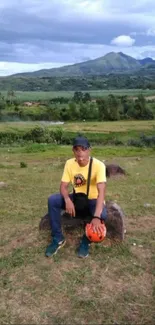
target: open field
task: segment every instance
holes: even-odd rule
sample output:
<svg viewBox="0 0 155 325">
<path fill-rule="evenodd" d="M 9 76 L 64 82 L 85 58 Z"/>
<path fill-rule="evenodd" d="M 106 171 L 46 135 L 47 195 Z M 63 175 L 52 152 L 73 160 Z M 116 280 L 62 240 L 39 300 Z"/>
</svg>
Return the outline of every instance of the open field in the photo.
<svg viewBox="0 0 155 325">
<path fill-rule="evenodd" d="M 29 143 L 30 147 L 32 142 L 42 143 L 41 150 L 45 150 L 52 145 L 56 143 L 59 144 L 71 144 L 73 139 L 76 135 L 81 134 L 85 135 L 88 139 L 93 147 L 98 146 L 112 145 L 130 147 L 128 146 L 147 147 L 154 147 L 155 143 L 155 121 L 129 121 L 107 122 L 83 122 L 65 123 L 60 125 L 56 123 L 39 121 L 40 122 L 0 122 L 0 145 L 12 144 L 13 147 L 18 145 L 22 146 Z"/>
<path fill-rule="evenodd" d="M 155 189 L 155 152 L 151 149 L 139 148 L 98 147 L 93 149 L 92 155 L 108 162 L 116 162 L 128 172 L 127 176 L 107 180 L 107 199 L 114 200 L 122 207 L 125 213 L 125 224 L 127 231 L 124 242 L 117 245 L 107 240 L 100 245 L 92 244 L 90 256 L 85 260 L 77 259 L 76 251 L 82 231 L 66 232 L 67 244 L 54 258 L 48 259 L 44 257 L 45 248 L 50 240 L 50 232 L 39 233 L 38 228 L 39 220 L 47 212 L 47 199 L 50 194 L 58 191 L 64 163 L 71 155 L 71 148 L 67 146 L 44 146 L 46 151 L 41 151 L 41 145 L 32 144 L 31 147 L 0 147 L 0 182 L 6 183 L 6 187 L 0 188 L 1 254 L 1 309 L 0 314 L 1 324 L 62 324 L 67 325 L 72 323 L 76 325 L 80 324 L 135 325 L 155 325 L 154 303 L 155 299 L 155 258 L 154 254 L 155 244 L 155 203 L 154 199 Z M 20 161 L 27 163 L 27 168 L 20 168 Z"/>
<path fill-rule="evenodd" d="M 34 101 L 51 99 L 55 97 L 66 97 L 70 98 L 73 97 L 74 93 L 74 91 L 53 91 L 49 92 L 39 91 L 33 91 L 29 92 L 25 91 L 24 92 L 20 91 L 15 91 L 15 94 L 17 98 L 21 101 Z M 148 97 L 149 96 L 155 96 L 155 90 L 151 90 L 133 89 L 122 89 L 114 90 L 110 89 L 112 90 L 101 90 L 87 91 L 83 91 L 83 93 L 88 92 L 89 92 L 92 98 L 101 97 L 106 96 L 110 94 L 119 95 L 117 96 L 122 95 L 132 96 L 134 97 L 140 95 L 138 94 L 142 94 Z M 0 92 L 6 96 L 7 92 L 5 91 Z"/>
<path fill-rule="evenodd" d="M 125 121 L 103 122 L 71 122 L 69 123 L 65 122 L 65 123 L 60 125 L 58 124 L 54 124 L 51 122 L 47 122 L 41 121 L 37 122 L 1 122 L 0 125 L 0 132 L 4 131 L 15 130 L 29 130 L 37 126 L 46 126 L 51 129 L 56 128 L 62 128 L 62 129 L 67 131 L 82 132 L 86 131 L 89 132 L 101 132 L 105 133 L 116 132 L 120 132 L 141 131 L 150 131 L 155 130 L 155 120 L 150 120 L 152 121 Z"/>
</svg>

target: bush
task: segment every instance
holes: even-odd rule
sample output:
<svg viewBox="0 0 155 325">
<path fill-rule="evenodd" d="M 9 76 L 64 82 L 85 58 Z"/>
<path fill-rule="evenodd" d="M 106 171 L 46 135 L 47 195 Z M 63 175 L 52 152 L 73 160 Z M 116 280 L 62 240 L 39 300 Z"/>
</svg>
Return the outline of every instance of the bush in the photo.
<svg viewBox="0 0 155 325">
<path fill-rule="evenodd" d="M 27 132 L 23 137 L 24 140 L 28 141 L 32 141 L 38 143 L 44 143 L 49 142 L 50 138 L 49 132 L 47 128 L 39 127 L 35 127 L 35 128 Z"/>
<path fill-rule="evenodd" d="M 155 136 L 149 136 L 141 135 L 140 138 L 141 142 L 147 147 L 150 147 L 155 146 Z"/>
<path fill-rule="evenodd" d="M 114 143 L 116 146 L 119 145 L 123 145 L 123 142 L 121 140 L 117 139 L 114 141 Z"/>
<path fill-rule="evenodd" d="M 127 143 L 128 146 L 142 147 L 144 146 L 140 139 L 129 139 Z"/>
<path fill-rule="evenodd" d="M 53 142 L 58 144 L 62 144 L 63 142 L 64 131 L 60 128 L 58 128 L 49 132 L 50 136 L 50 137 Z"/>
<path fill-rule="evenodd" d="M 20 162 L 20 167 L 22 168 L 26 168 L 27 167 L 27 163 L 23 162 Z"/>
<path fill-rule="evenodd" d="M 6 144 L 11 144 L 15 142 L 19 142 L 22 141 L 22 136 L 17 133 L 9 132 L 0 132 L 0 143 L 1 145 Z"/>
<path fill-rule="evenodd" d="M 139 139 L 132 139 L 128 140 L 127 144 L 130 146 L 145 147 L 154 147 L 155 145 L 155 136 L 149 136 L 141 135 Z"/>
</svg>

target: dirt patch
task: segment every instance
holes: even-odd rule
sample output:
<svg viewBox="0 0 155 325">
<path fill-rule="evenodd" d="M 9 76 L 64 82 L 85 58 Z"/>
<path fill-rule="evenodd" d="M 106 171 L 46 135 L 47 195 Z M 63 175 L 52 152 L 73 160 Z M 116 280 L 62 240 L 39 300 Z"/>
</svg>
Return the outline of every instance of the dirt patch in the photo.
<svg viewBox="0 0 155 325">
<path fill-rule="evenodd" d="M 15 237 L 3 246 L 1 246 L 0 251 L 0 255 L 4 257 L 5 256 L 6 256 L 14 250 L 18 248 L 27 247 L 33 247 L 41 245 L 38 239 L 38 232 L 37 228 L 33 229 L 35 228 L 28 226 L 23 226 L 19 228 L 21 229 L 14 229 L 14 236 L 9 236 L 8 240 L 12 238 L 13 237 Z M 24 231 L 23 229 L 24 227 Z"/>
<path fill-rule="evenodd" d="M 153 100 L 155 99 L 155 96 L 145 96 L 146 101 Z M 134 100 L 138 99 L 138 97 L 134 96 L 130 96 L 128 97 Z"/>
<path fill-rule="evenodd" d="M 140 248 L 137 244 L 137 246 L 131 246 L 131 250 L 132 252 L 143 265 L 145 265 L 146 269 L 150 272 L 151 267 L 150 264 L 151 259 L 152 255 L 152 252 L 151 254 L 150 249 L 141 247 L 140 245 Z"/>
<path fill-rule="evenodd" d="M 132 218 L 132 216 L 128 216 L 128 217 L 125 222 L 126 224 L 126 232 L 137 232 L 140 228 L 142 233 L 143 233 L 147 231 L 151 231 L 154 222 L 155 216 L 151 215 L 153 216 L 139 216 Z"/>
</svg>

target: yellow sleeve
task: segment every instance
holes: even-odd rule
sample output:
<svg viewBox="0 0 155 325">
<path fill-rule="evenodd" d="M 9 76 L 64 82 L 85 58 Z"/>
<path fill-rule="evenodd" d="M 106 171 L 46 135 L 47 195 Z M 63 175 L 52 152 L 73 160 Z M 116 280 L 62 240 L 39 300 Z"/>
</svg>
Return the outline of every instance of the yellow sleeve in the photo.
<svg viewBox="0 0 155 325">
<path fill-rule="evenodd" d="M 69 183 L 71 180 L 70 174 L 68 166 L 68 162 L 66 162 L 62 176 L 62 177 L 61 181 L 64 182 L 65 182 Z"/>
<path fill-rule="evenodd" d="M 101 162 L 98 166 L 98 168 L 96 178 L 96 183 L 106 182 L 106 168 L 105 164 Z"/>
</svg>

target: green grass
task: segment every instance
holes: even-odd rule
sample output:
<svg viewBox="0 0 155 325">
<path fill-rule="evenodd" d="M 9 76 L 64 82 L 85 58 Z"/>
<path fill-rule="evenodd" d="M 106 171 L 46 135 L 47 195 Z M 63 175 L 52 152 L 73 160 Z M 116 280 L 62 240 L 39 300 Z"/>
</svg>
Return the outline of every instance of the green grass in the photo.
<svg viewBox="0 0 155 325">
<path fill-rule="evenodd" d="M 72 155 L 71 148 L 66 146 L 56 146 L 35 144 L 21 147 L 6 147 L 0 148 L 0 181 L 5 182 L 7 186 L 0 189 L 0 202 L 1 212 L 0 216 L 1 228 L 0 232 L 1 244 L 1 309 L 0 314 L 1 324 L 70 324 L 73 319 L 75 325 L 81 324 L 98 325 L 103 324 L 114 325 L 112 324 L 154 325 L 155 320 L 154 303 L 154 283 L 155 279 L 154 262 L 155 233 L 153 228 L 155 215 L 154 195 L 155 187 L 155 153 L 152 149 L 116 147 L 101 147 L 93 148 L 92 154 L 99 159 L 117 163 L 127 171 L 127 176 L 107 180 L 107 199 L 114 200 L 121 206 L 125 213 L 125 224 L 127 231 L 124 242 L 116 245 L 108 240 L 99 245 L 95 244 L 91 247 L 90 256 L 85 260 L 77 259 L 76 251 L 82 231 L 68 232 L 64 231 L 67 239 L 67 244 L 54 258 L 46 259 L 44 255 L 45 248 L 50 240 L 50 231 L 39 233 L 38 226 L 40 219 L 47 211 L 47 199 L 50 194 L 59 191 L 59 185 L 65 161 Z M 27 164 L 27 168 L 20 168 L 21 161 Z M 149 203 L 150 207 L 145 207 L 144 203 Z"/>
<path fill-rule="evenodd" d="M 121 146 L 121 153 L 130 152 L 132 155 L 133 148 L 128 148 L 131 144 L 131 139 L 133 141 L 132 145 L 139 146 L 152 146 L 153 151 L 153 137 L 155 133 L 155 121 L 120 121 L 118 122 L 96 122 L 66 123 L 62 125 L 38 122 L 18 122 L 0 123 L 0 142 L 2 145 L 11 144 L 12 148 L 8 149 L 12 151 L 15 146 L 23 146 L 27 152 L 31 152 L 52 150 L 56 150 L 55 142 L 63 144 L 72 144 L 72 139 L 80 133 L 86 136 L 90 142 L 92 147 L 101 145 L 104 146 L 116 145 L 116 153 L 117 155 Z M 35 127 L 41 127 L 41 137 L 36 136 L 36 132 L 32 134 L 31 130 L 35 131 Z M 152 139 L 152 143 L 148 144 L 140 138 L 144 134 L 144 140 Z M 31 146 L 30 140 L 39 142 Z M 63 153 L 63 149 L 60 154 L 61 156 Z M 143 152 L 145 155 L 145 150 Z M 27 146 L 25 146 L 27 142 Z"/>
<path fill-rule="evenodd" d="M 51 129 L 56 128 L 61 128 L 66 131 L 83 132 L 99 132 L 103 133 L 120 132 L 141 131 L 141 132 L 151 130 L 149 131 L 154 131 L 155 129 L 155 120 L 147 121 L 134 121 L 130 120 L 132 121 L 125 121 L 103 122 L 74 122 L 66 123 L 66 121 L 63 125 L 51 124 L 50 123 L 50 122 L 45 123 L 43 122 L 10 122 L 1 122 L 0 125 L 0 132 L 5 131 L 12 131 L 17 130 L 21 131 L 26 130 L 24 131 L 29 130 L 37 126 L 46 126 Z"/>
<path fill-rule="evenodd" d="M 21 101 L 32 101 L 45 100 L 50 99 L 56 97 L 67 97 L 69 98 L 73 96 L 74 95 L 74 91 L 53 91 L 49 92 L 39 91 L 40 92 L 35 91 L 31 92 L 23 91 L 16 91 L 15 94 L 17 98 Z M 145 95 L 146 96 L 151 96 L 155 95 L 155 90 L 151 90 L 133 89 L 122 89 L 114 90 L 110 89 L 112 90 L 99 90 L 89 91 L 90 95 L 94 98 L 103 96 L 107 96 L 109 94 L 120 95 L 137 96 L 141 93 Z M 7 92 L 5 91 L 0 92 L 6 96 Z M 86 92 L 88 91 L 83 91 Z"/>
</svg>

